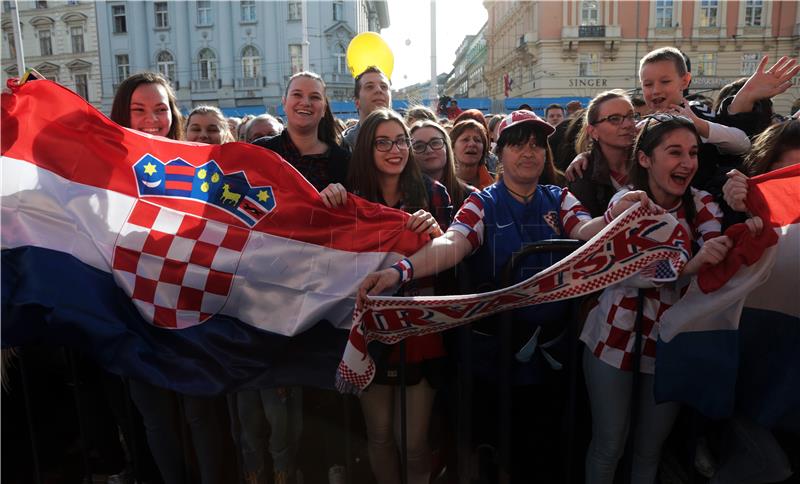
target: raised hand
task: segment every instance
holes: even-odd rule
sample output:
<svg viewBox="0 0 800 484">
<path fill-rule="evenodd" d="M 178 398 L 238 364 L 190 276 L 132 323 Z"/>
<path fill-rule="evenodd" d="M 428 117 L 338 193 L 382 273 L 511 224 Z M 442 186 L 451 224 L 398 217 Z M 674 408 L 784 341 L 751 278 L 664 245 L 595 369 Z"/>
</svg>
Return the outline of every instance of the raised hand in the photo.
<svg viewBox="0 0 800 484">
<path fill-rule="evenodd" d="M 791 87 L 791 80 L 800 70 L 797 59 L 782 56 L 771 68 L 766 69 L 769 58 L 764 55 L 755 71 L 736 95 L 728 109 L 729 114 L 752 111 L 754 103 L 763 99 L 769 99 L 782 93 Z"/>
</svg>

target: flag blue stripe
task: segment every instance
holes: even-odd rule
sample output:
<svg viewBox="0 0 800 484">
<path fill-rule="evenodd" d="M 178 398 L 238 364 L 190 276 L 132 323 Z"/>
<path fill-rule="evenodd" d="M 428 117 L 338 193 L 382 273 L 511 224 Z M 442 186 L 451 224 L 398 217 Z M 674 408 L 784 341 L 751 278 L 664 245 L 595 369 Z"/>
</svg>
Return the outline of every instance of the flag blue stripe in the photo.
<svg viewBox="0 0 800 484">
<path fill-rule="evenodd" d="M 191 395 L 215 395 L 246 388 L 264 388 L 289 385 L 305 385 L 333 389 L 336 370 L 347 340 L 348 331 L 336 329 L 323 320 L 305 333 L 289 337 L 263 331 L 226 316 L 216 316 L 202 325 L 180 330 L 169 330 L 157 328 L 144 321 L 129 299 L 114 281 L 112 275 L 87 265 L 68 254 L 34 247 L 4 249 L 0 255 L 2 274 L 2 348 L 32 344 L 66 345 L 88 354 L 109 371 Z"/>
<path fill-rule="evenodd" d="M 735 413 L 744 415 L 769 428 L 780 428 L 800 432 L 800 319 L 778 312 L 745 308 L 738 330 L 723 330 L 681 333 L 668 343 L 659 340 L 656 360 L 655 391 L 656 401 L 678 401 L 689 405 L 710 418 L 727 418 Z"/>
</svg>

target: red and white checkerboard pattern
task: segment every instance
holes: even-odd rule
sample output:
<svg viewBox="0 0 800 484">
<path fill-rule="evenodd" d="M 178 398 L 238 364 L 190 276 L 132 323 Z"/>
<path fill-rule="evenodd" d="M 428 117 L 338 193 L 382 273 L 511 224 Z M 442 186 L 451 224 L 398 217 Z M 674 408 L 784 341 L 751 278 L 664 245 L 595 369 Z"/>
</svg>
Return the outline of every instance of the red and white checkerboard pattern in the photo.
<svg viewBox="0 0 800 484">
<path fill-rule="evenodd" d="M 227 300 L 240 258 L 249 236 L 249 230 L 197 217 L 138 200 L 118 237 L 112 262 L 115 280 L 130 296 L 144 318 L 157 326 L 168 328 L 184 328 L 199 324 L 221 310 Z"/>
</svg>

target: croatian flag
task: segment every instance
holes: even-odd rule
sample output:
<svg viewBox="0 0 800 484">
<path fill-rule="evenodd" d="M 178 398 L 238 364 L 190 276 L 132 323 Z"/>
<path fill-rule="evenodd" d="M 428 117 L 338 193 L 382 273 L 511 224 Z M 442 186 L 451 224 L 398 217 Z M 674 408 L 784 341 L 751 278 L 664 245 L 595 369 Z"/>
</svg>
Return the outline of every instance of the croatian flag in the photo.
<svg viewBox="0 0 800 484">
<path fill-rule="evenodd" d="M 794 165 L 750 179 L 747 203 L 748 209 L 765 222 L 764 231 L 757 237 L 751 236 L 743 224 L 733 226 L 725 233 L 734 239 L 736 245 L 723 263 L 702 271 L 679 302 L 664 313 L 661 325 L 655 376 L 657 401 L 681 401 L 716 419 L 741 413 L 768 427 L 778 427 L 800 431 L 800 165 Z"/>
<path fill-rule="evenodd" d="M 88 353 L 110 371 L 189 394 L 208 395 L 240 388 L 293 384 L 332 386 L 338 361 L 346 344 L 357 286 L 367 274 L 416 251 L 426 240 L 403 229 L 408 214 L 350 196 L 345 209 L 328 210 L 315 189 L 291 166 L 273 152 L 247 144 L 204 145 L 167 140 L 119 127 L 72 92 L 50 81 L 38 80 L 19 85 L 9 82 L 13 94 L 2 94 L 2 342 L 4 348 L 36 343 L 65 344 Z"/>
</svg>

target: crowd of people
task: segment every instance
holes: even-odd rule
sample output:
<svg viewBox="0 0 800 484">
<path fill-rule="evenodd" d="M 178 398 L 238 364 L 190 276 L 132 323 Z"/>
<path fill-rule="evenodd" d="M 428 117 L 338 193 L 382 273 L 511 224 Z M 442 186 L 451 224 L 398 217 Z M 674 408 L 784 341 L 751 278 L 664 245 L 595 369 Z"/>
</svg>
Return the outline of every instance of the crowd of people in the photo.
<svg viewBox="0 0 800 484">
<path fill-rule="evenodd" d="M 355 77 L 354 97 L 359 119 L 342 121 L 333 116 L 322 76 L 304 71 L 290 77 L 283 98 L 285 120 L 269 115 L 226 119 L 216 106 L 196 106 L 184 120 L 169 82 L 154 73 L 134 74 L 118 86 L 110 118 L 124 127 L 171 139 L 213 144 L 241 141 L 272 150 L 293 166 L 317 189 L 324 204 L 335 211 L 353 195 L 409 213 L 407 229 L 431 238 L 419 252 L 369 276 L 359 288 L 358 305 L 375 294 L 440 295 L 463 291 L 465 273 L 469 275 L 469 293 L 498 289 L 509 282 L 503 274 L 509 259 L 526 246 L 547 239 L 590 239 L 635 202 L 653 213 L 671 213 L 692 236 L 691 255 L 682 275 L 692 276 L 704 265 L 719 264 L 733 245 L 723 231 L 733 223 L 743 222 L 756 235 L 764 224 L 746 213 L 747 178 L 800 162 L 800 119 L 774 112 L 770 98 L 786 91 L 800 68 L 795 60 L 782 58 L 770 67 L 766 55 L 753 75 L 724 88 L 714 103 L 688 97 L 691 77 L 684 54 L 674 48 L 661 48 L 644 55 L 639 64 L 640 98 L 616 89 L 597 94 L 585 108 L 578 104 L 548 106 L 541 117 L 525 105 L 505 116 L 460 109 L 454 100 L 440 113 L 418 105 L 401 114 L 391 110 L 391 81 L 374 66 Z M 251 389 L 219 397 L 193 397 L 130 379 L 129 395 L 136 409 L 134 422 L 123 409 L 128 395 L 119 378 L 103 373 L 103 388 L 129 454 L 137 454 L 138 481 L 174 483 L 193 482 L 299 483 L 298 449 L 303 438 L 306 388 L 296 387 Z M 595 295 L 581 319 L 582 366 L 591 417 L 585 460 L 585 483 L 612 483 L 626 448 L 632 400 L 638 401 L 639 415 L 631 461 L 630 482 L 641 484 L 657 483 L 662 450 L 682 407 L 678 402 L 656 403 L 653 392 L 659 317 L 682 296 L 679 282 L 646 289 L 641 310 L 648 322 L 638 340 L 634 330 L 635 308 L 640 285 L 623 281 Z M 457 482 L 453 410 L 459 404 L 452 380 L 458 349 L 447 333 L 408 338 L 402 352 L 395 346 L 374 347 L 377 377 L 359 397 L 373 479 L 380 484 L 441 482 Z M 513 442 L 508 472 L 511 482 L 558 482 L 563 479 L 559 429 L 565 416 L 565 326 L 571 310 L 567 301 L 514 309 L 512 343 L 514 353 L 535 338 L 540 351 L 516 354 L 511 367 Z M 471 325 L 474 431 L 471 452 L 497 445 L 497 360 L 501 347 L 494 320 Z M 760 472 L 742 472 L 746 462 L 720 459 L 722 464 L 701 469 L 714 483 L 776 482 L 787 478 L 795 465 L 767 429 L 758 435 L 771 454 L 756 463 Z M 511 282 L 520 282 L 564 256 L 537 253 L 516 266 Z M 406 420 L 405 469 L 400 469 L 400 386 L 404 389 Z M 132 447 L 137 429 L 142 428 L 148 446 Z M 632 372 L 640 372 L 639 395 L 632 399 Z M 697 461 L 722 451 L 703 447 Z"/>
</svg>

